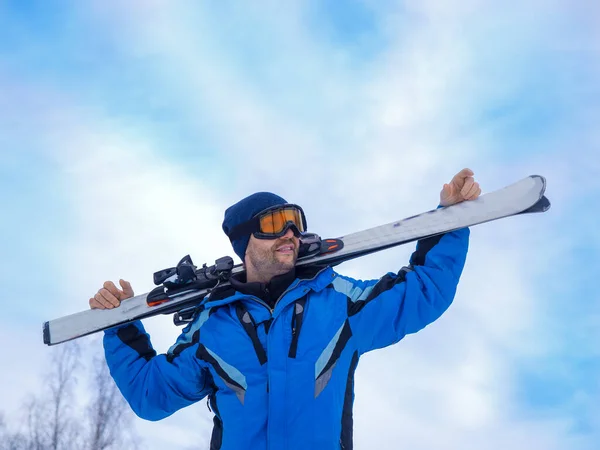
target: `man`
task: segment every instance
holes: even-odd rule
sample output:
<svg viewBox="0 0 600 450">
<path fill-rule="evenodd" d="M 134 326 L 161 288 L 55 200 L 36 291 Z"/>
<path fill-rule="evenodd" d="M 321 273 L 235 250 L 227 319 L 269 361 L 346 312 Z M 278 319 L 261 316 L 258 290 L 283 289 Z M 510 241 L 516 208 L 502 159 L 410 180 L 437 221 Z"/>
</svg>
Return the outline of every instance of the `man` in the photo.
<svg viewBox="0 0 600 450">
<path fill-rule="evenodd" d="M 246 279 L 231 279 L 231 288 L 212 292 L 193 320 L 184 330 L 167 354 L 157 355 L 140 321 L 108 330 L 104 338 L 105 355 L 113 378 L 136 414 L 147 420 L 159 420 L 206 397 L 215 416 L 210 449 L 352 449 L 352 408 L 354 396 L 354 373 L 360 356 L 365 352 L 396 343 L 407 334 L 416 332 L 438 318 L 452 302 L 467 254 L 469 230 L 465 229 L 419 241 L 408 265 L 395 274 L 389 273 L 378 280 L 360 281 L 337 274 L 331 267 L 295 268 L 300 233 L 306 230 L 306 220 L 302 209 L 271 193 L 256 193 L 226 209 L 223 228 L 246 267 Z M 470 169 L 463 169 L 440 192 L 440 206 L 476 199 L 482 193 Z M 120 280 L 121 290 L 108 280 L 90 301 L 91 308 L 112 308 L 134 294 L 129 282 Z"/>
</svg>

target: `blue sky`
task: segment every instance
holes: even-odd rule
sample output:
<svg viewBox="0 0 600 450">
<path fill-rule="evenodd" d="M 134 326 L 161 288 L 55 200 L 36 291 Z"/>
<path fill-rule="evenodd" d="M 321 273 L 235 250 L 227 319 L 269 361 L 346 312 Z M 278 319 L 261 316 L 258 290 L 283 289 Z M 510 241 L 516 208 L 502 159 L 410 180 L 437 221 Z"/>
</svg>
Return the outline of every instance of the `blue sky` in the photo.
<svg viewBox="0 0 600 450">
<path fill-rule="evenodd" d="M 129 278 L 139 294 L 151 288 L 151 274 L 189 254 L 199 263 L 232 253 L 219 227 L 225 207 L 257 190 L 272 190 L 305 207 L 311 229 L 325 236 L 336 236 L 405 217 L 435 207 L 441 186 L 463 167 L 472 167 L 484 190 L 494 190 L 535 172 L 546 176 L 553 209 L 543 216 L 515 218 L 474 228 L 468 261 L 454 305 L 438 322 L 399 344 L 364 357 L 357 373 L 355 432 L 357 448 L 395 449 L 401 441 L 407 448 L 516 449 L 593 449 L 600 437 L 600 303 L 596 287 L 600 245 L 595 207 L 600 190 L 600 8 L 591 2 L 543 1 L 379 2 L 350 1 L 230 2 L 105 1 L 79 2 L 4 1 L 0 5 L 0 197 L 4 210 L 1 273 L 5 309 L 0 318 L 0 346 L 11 364 L 0 371 L 0 397 L 8 414 L 16 410 L 28 393 L 36 390 L 44 359 L 51 350 L 41 345 L 41 322 L 80 310 L 105 279 Z M 140 421 L 136 425 L 160 448 L 164 434 L 180 436 L 179 447 L 209 439 L 210 415 L 202 403 L 153 426 Z M 340 266 L 339 272 L 359 278 L 374 278 L 403 266 L 413 248 L 407 245 Z M 167 317 L 147 321 L 157 349 L 164 352 L 178 335 Z"/>
</svg>

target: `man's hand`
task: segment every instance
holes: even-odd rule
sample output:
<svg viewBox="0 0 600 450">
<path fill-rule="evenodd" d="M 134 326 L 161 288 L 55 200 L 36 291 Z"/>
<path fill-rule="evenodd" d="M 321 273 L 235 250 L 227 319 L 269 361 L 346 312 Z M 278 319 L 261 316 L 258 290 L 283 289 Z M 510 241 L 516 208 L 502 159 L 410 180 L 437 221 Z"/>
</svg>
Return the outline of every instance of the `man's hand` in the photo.
<svg viewBox="0 0 600 450">
<path fill-rule="evenodd" d="M 449 206 L 467 200 L 473 200 L 479 197 L 481 193 L 479 183 L 475 182 L 473 176 L 474 174 L 472 170 L 465 168 L 455 175 L 449 184 L 444 184 L 443 188 L 440 194 L 440 206 Z"/>
<path fill-rule="evenodd" d="M 134 296 L 133 290 L 129 282 L 120 278 L 119 283 L 122 288 L 122 290 L 116 287 L 112 281 L 107 281 L 103 284 L 103 288 L 101 288 L 95 296 L 89 299 L 89 304 L 91 309 L 110 309 L 119 306 L 121 301 Z"/>
</svg>

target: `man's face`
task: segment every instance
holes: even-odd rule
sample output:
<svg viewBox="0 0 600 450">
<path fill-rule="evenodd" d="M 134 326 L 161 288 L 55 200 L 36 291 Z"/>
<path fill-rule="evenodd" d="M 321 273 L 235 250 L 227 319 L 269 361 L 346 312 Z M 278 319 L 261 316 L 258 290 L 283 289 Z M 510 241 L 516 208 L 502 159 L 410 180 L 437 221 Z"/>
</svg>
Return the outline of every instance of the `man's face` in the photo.
<svg viewBox="0 0 600 450">
<path fill-rule="evenodd" d="M 251 272 L 259 279 L 264 281 L 268 281 L 274 276 L 280 275 L 289 271 L 294 267 L 297 259 L 299 247 L 299 240 L 294 234 L 290 228 L 285 235 L 279 238 L 273 239 L 258 239 L 251 235 L 246 251 L 245 258 L 246 269 Z"/>
</svg>

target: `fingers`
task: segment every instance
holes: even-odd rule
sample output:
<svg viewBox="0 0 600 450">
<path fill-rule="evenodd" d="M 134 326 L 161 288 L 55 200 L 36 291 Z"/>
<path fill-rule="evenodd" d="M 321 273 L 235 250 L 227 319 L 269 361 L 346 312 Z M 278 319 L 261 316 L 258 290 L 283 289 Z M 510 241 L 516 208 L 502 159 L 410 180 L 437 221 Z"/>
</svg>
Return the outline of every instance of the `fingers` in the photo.
<svg viewBox="0 0 600 450">
<path fill-rule="evenodd" d="M 130 298 L 134 296 L 134 292 L 132 288 L 130 283 L 126 280 L 120 279 L 119 282 L 123 290 L 122 292 L 123 296 L 120 298 L 123 299 Z"/>
<path fill-rule="evenodd" d="M 90 298 L 89 303 L 91 308 L 94 309 L 112 309 L 114 306 L 99 293 L 97 293 L 94 297 Z"/>
<path fill-rule="evenodd" d="M 468 177 L 464 179 L 464 184 L 461 189 L 460 194 L 462 198 L 467 198 L 468 195 L 470 191 L 473 187 L 475 183 L 474 178 L 472 177 Z"/>
<path fill-rule="evenodd" d="M 115 298 L 120 299 L 122 294 L 122 293 L 115 285 L 112 281 L 107 281 L 103 283 L 103 288 L 109 291 Z"/>
<path fill-rule="evenodd" d="M 119 300 L 122 300 L 133 297 L 134 293 L 130 283 L 120 278 L 119 283 L 123 290 L 118 289 L 112 281 L 106 281 L 103 286 L 106 289 Z"/>
<path fill-rule="evenodd" d="M 453 177 L 451 184 L 455 183 L 459 186 L 463 185 L 465 179 L 474 176 L 474 172 L 470 169 L 468 168 L 464 168 L 458 173 Z"/>
<path fill-rule="evenodd" d="M 440 205 L 442 206 L 446 206 L 452 203 L 452 198 L 456 195 L 454 194 L 455 190 L 452 184 L 444 184 L 442 189 L 440 193 Z"/>
<path fill-rule="evenodd" d="M 102 288 L 98 292 L 94 297 L 98 303 L 102 304 L 105 308 L 109 308 L 118 307 L 120 304 L 120 300 L 112 294 L 108 289 Z"/>
<path fill-rule="evenodd" d="M 474 183 L 473 187 L 472 187 L 468 193 L 464 196 L 465 200 L 473 200 L 477 199 L 480 195 L 482 191 L 481 190 L 478 183 Z"/>
<path fill-rule="evenodd" d="M 442 189 L 440 193 L 440 199 L 443 200 L 449 197 L 450 195 L 450 187 L 448 184 L 444 184 Z"/>
<path fill-rule="evenodd" d="M 479 197 L 481 193 L 480 184 L 474 181 L 474 173 L 471 169 L 465 168 L 455 175 L 449 184 L 444 184 L 442 191 L 440 195 L 441 200 L 440 204 L 443 206 L 449 206 L 467 200 L 473 200 Z"/>
<path fill-rule="evenodd" d="M 89 305 L 91 309 L 106 309 L 104 305 L 96 300 L 95 297 L 93 297 L 89 299 Z"/>
<path fill-rule="evenodd" d="M 103 286 L 93 297 L 89 299 L 89 306 L 93 309 L 111 309 L 120 305 L 121 300 L 129 298 L 133 296 L 133 290 L 129 282 L 121 279 L 119 282 L 123 290 L 118 289 L 112 281 L 106 281 Z"/>
<path fill-rule="evenodd" d="M 476 182 L 470 177 L 466 179 L 465 185 L 461 191 L 461 195 L 463 200 L 473 200 L 479 197 L 481 193 L 481 189 L 480 188 L 479 183 Z"/>
</svg>

